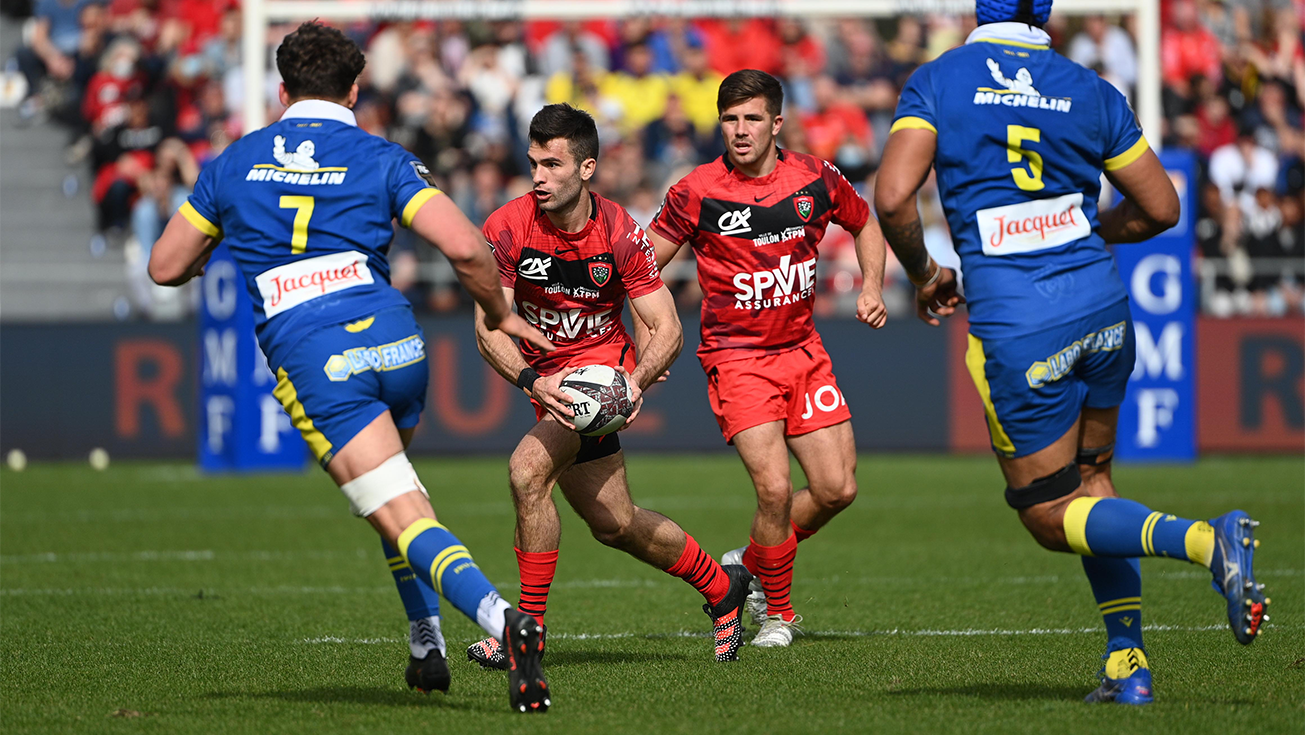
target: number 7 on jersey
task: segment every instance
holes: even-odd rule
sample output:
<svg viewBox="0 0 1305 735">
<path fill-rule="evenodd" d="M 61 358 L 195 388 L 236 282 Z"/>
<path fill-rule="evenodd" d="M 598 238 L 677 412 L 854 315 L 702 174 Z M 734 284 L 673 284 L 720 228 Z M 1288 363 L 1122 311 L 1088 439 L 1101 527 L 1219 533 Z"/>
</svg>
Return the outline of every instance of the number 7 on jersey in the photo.
<svg viewBox="0 0 1305 735">
<path fill-rule="evenodd" d="M 315 202 L 313 196 L 291 195 L 280 196 L 279 205 L 281 209 L 296 209 L 293 225 L 291 247 L 292 254 L 305 253 L 308 235 L 308 225 L 314 210 Z"/>
</svg>

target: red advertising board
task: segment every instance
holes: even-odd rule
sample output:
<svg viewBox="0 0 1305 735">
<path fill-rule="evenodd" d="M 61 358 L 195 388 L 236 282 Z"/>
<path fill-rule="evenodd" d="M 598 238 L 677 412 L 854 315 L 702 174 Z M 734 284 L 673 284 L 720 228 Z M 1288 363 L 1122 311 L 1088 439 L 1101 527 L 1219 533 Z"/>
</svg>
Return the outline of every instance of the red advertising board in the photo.
<svg viewBox="0 0 1305 735">
<path fill-rule="evenodd" d="M 1227 320 L 1204 318 L 1198 321 L 1198 387 L 1198 448 L 1204 452 L 1305 452 L 1305 318 Z"/>
</svg>

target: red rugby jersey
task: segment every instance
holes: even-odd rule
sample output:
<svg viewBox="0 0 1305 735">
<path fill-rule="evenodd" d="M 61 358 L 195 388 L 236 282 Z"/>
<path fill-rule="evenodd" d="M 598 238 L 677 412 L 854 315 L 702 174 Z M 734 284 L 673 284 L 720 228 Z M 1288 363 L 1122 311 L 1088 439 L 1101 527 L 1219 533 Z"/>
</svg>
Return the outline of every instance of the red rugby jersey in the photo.
<svg viewBox="0 0 1305 735">
<path fill-rule="evenodd" d="M 696 255 L 698 279 L 703 293 L 699 357 L 705 369 L 723 361 L 792 350 L 814 338 L 813 312 L 817 249 L 831 220 L 853 233 L 861 231 L 869 217 L 869 206 L 834 166 L 810 155 L 781 150 L 775 171 L 754 179 L 736 170 L 724 156 L 699 167 L 670 189 L 650 229 L 674 243 L 690 242 Z"/>
<path fill-rule="evenodd" d="M 580 232 L 564 232 L 553 225 L 530 193 L 505 204 L 488 218 L 482 231 L 493 249 L 504 287 L 514 289 L 517 311 L 556 345 L 557 350 L 546 356 L 523 341 L 519 346 L 530 365 L 542 374 L 549 374 L 569 364 L 583 364 L 575 359 L 596 347 L 612 344 L 632 344 L 621 317 L 625 299 L 645 296 L 663 287 L 652 246 L 644 232 L 620 205 L 592 193 L 592 216 Z"/>
</svg>

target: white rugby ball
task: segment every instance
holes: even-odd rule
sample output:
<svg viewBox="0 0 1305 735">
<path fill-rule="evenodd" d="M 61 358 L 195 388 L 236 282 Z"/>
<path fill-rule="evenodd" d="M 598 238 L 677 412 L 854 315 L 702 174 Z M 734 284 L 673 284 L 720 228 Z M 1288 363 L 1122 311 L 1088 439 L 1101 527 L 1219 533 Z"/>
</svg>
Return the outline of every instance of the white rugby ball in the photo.
<svg viewBox="0 0 1305 735">
<path fill-rule="evenodd" d="M 626 378 L 613 368 L 605 365 L 583 366 L 567 376 L 560 385 L 560 389 L 573 399 L 570 407 L 575 414 L 572 420 L 578 434 L 586 436 L 600 436 L 619 430 L 635 410 Z"/>
</svg>

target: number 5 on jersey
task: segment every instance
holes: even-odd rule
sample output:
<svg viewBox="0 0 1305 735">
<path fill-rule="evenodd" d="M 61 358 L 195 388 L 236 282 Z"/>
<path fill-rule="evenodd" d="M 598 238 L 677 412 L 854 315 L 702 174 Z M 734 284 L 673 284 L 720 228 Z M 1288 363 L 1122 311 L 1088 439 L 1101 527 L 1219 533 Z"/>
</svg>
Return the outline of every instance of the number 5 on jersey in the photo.
<svg viewBox="0 0 1305 735">
<path fill-rule="evenodd" d="M 305 253 L 308 235 L 308 226 L 315 206 L 314 197 L 298 195 L 288 195 L 280 197 L 279 205 L 281 209 L 296 209 L 293 225 L 291 244 L 292 254 Z"/>
<path fill-rule="evenodd" d="M 1016 125 L 1007 125 L 1007 157 L 1009 163 L 1021 163 L 1023 159 L 1027 159 L 1028 170 L 1018 166 L 1011 168 L 1011 173 L 1016 184 L 1022 191 L 1038 191 L 1044 189 L 1043 176 L 1044 163 L 1040 154 L 1022 147 L 1025 141 L 1040 143 L 1041 129 Z"/>
</svg>

